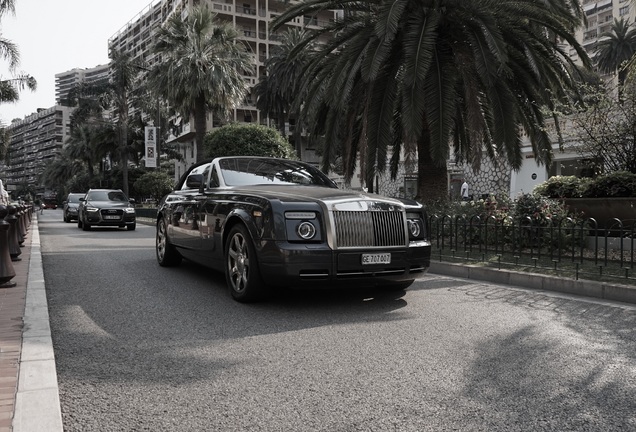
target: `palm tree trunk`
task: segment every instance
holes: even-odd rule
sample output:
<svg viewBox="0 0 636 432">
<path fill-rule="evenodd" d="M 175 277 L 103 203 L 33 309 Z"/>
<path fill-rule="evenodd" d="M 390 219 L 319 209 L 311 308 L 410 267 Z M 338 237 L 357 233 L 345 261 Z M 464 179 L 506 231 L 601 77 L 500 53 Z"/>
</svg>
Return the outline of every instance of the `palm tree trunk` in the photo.
<svg viewBox="0 0 636 432">
<path fill-rule="evenodd" d="M 196 163 L 201 162 L 204 158 L 204 140 L 206 132 L 206 116 L 207 114 L 204 96 L 198 96 L 195 102 L 195 106 L 194 117 L 195 127 Z"/>
<path fill-rule="evenodd" d="M 434 201 L 446 201 L 448 198 L 448 187 L 447 168 L 446 163 L 440 164 L 434 161 L 431 157 L 431 153 L 430 148 L 431 144 L 429 130 L 425 129 L 418 141 L 418 170 L 417 191 L 416 200 L 422 203 Z"/>
<path fill-rule="evenodd" d="M 122 123 L 120 124 L 121 132 L 121 147 L 122 173 L 123 191 L 126 196 L 129 197 L 128 164 L 128 148 L 127 117 L 125 121 L 122 118 Z"/>
</svg>

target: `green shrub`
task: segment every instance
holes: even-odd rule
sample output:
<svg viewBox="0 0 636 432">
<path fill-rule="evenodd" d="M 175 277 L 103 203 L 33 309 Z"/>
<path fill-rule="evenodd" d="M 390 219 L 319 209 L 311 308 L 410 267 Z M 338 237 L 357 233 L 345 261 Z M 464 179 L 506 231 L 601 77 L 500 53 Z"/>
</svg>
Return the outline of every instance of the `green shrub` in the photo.
<svg viewBox="0 0 636 432">
<path fill-rule="evenodd" d="M 588 179 L 581 179 L 574 176 L 553 176 L 546 181 L 538 185 L 534 188 L 533 193 L 548 198 L 575 198 L 581 196 L 582 188 L 586 186 L 589 181 Z"/>
<path fill-rule="evenodd" d="M 597 197 L 631 197 L 636 196 L 636 174 L 625 171 L 618 171 L 600 176 L 594 179 L 586 185 L 581 194 L 582 197 L 588 197 L 592 198 Z"/>
<path fill-rule="evenodd" d="M 297 159 L 296 153 L 293 147 L 283 135 L 275 129 L 261 125 L 253 124 L 242 124 L 234 123 L 223 126 L 208 133 L 205 138 L 204 144 L 206 157 L 212 158 L 223 156 L 262 156 L 279 157 L 289 159 Z"/>
</svg>

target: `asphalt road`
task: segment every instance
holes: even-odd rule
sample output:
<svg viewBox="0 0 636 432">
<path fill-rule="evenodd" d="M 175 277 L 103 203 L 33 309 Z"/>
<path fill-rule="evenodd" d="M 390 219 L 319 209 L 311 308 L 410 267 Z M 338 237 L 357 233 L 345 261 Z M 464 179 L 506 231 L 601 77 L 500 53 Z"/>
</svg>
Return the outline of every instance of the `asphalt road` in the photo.
<svg viewBox="0 0 636 432">
<path fill-rule="evenodd" d="M 186 263 L 175 269 L 159 268 L 154 257 L 154 228 L 139 224 L 136 231 L 97 229 L 86 232 L 62 221 L 61 210 L 46 210 L 39 221 L 43 261 L 65 431 L 466 431 L 603 431 L 636 430 L 636 308 L 632 306 L 429 275 L 402 294 L 368 291 L 286 293 L 262 304 L 246 305 L 232 301 L 225 287 L 223 275 Z"/>
</svg>

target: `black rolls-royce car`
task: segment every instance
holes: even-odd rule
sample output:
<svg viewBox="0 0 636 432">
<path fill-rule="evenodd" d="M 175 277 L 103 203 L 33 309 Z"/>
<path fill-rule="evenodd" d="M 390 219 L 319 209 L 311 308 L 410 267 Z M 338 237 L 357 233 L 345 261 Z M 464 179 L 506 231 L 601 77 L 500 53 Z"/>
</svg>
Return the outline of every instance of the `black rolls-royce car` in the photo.
<svg viewBox="0 0 636 432">
<path fill-rule="evenodd" d="M 285 159 L 257 157 L 221 157 L 195 166 L 182 177 L 175 190 L 163 198 L 159 203 L 156 227 L 156 256 L 160 266 L 176 266 L 185 258 L 225 273 L 228 286 L 234 299 L 244 302 L 260 299 L 273 287 L 383 286 L 392 289 L 405 289 L 427 271 L 430 263 L 431 245 L 429 240 L 426 214 L 422 205 L 414 201 L 389 198 L 341 189 L 321 171 L 309 164 Z"/>
</svg>

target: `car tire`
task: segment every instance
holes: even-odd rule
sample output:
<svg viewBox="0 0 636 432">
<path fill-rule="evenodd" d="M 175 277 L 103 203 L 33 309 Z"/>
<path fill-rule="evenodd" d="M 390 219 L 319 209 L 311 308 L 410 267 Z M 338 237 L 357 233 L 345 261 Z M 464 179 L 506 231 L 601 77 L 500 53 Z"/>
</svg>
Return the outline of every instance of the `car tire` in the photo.
<svg viewBox="0 0 636 432">
<path fill-rule="evenodd" d="M 261 277 L 255 249 L 249 233 L 246 227 L 241 224 L 236 224 L 230 231 L 227 242 L 225 246 L 225 270 L 226 280 L 232 296 L 236 300 L 240 302 L 251 302 L 263 299 L 268 294 L 268 290 Z"/>
<path fill-rule="evenodd" d="M 83 226 L 83 224 L 80 217 L 78 217 L 77 226 L 77 227 L 81 229 Z"/>
<path fill-rule="evenodd" d="M 165 220 L 161 219 L 157 222 L 156 237 L 156 255 L 159 265 L 165 267 L 176 266 L 180 264 L 182 260 L 181 256 L 174 246 L 169 241 L 167 235 L 166 224 Z"/>
<path fill-rule="evenodd" d="M 136 223 L 132 223 L 134 224 L 130 224 L 126 226 L 129 231 L 134 231 L 136 228 Z"/>
<path fill-rule="evenodd" d="M 91 229 L 91 225 L 84 222 L 82 224 L 82 229 L 85 231 L 90 231 Z"/>
</svg>

